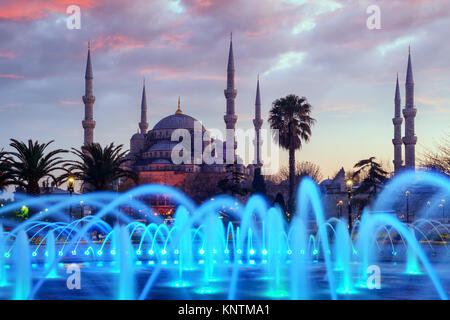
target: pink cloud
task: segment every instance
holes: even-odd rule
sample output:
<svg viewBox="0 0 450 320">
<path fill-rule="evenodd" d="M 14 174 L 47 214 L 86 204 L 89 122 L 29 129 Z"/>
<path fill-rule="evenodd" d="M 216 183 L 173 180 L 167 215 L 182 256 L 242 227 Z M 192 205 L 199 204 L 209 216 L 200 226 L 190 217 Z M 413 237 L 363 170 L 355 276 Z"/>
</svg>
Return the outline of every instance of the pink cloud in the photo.
<svg viewBox="0 0 450 320">
<path fill-rule="evenodd" d="M 175 34 L 163 34 L 161 37 L 163 41 L 168 43 L 171 44 L 175 44 L 183 46 L 186 44 L 181 41 L 191 36 L 191 32 L 183 32 L 185 33 Z"/>
<path fill-rule="evenodd" d="M 18 79 L 20 79 L 24 78 L 24 76 L 13 74 L 0 74 L 0 78 Z"/>
<path fill-rule="evenodd" d="M 208 7 L 212 5 L 212 2 L 208 0 L 196 0 L 196 4 L 201 7 Z"/>
<path fill-rule="evenodd" d="M 95 52 L 95 50 L 103 49 L 108 50 L 112 49 L 113 50 L 117 50 L 125 48 L 125 49 L 129 49 L 144 48 L 145 44 L 136 40 L 120 34 L 112 34 L 114 35 L 102 36 L 98 37 L 92 41 L 92 48 Z"/>
<path fill-rule="evenodd" d="M 226 81 L 226 76 L 212 75 L 201 75 L 195 76 L 196 75 L 189 77 L 195 80 L 213 80 L 222 81 Z"/>
<path fill-rule="evenodd" d="M 58 102 L 63 105 L 78 105 L 82 103 L 79 101 L 62 100 L 61 100 Z"/>
<path fill-rule="evenodd" d="M 153 68 L 149 68 L 141 69 L 140 72 L 142 74 L 156 74 L 155 80 L 179 79 L 185 78 L 183 79 L 204 80 L 210 80 L 225 81 L 227 77 L 220 75 L 197 75 L 187 74 L 186 72 L 182 72 L 173 68 L 169 67 L 155 67 Z"/>
<path fill-rule="evenodd" d="M 0 58 L 5 58 L 12 59 L 16 58 L 16 54 L 12 53 L 14 52 L 6 51 L 0 51 Z"/>
<path fill-rule="evenodd" d="M 228 1 L 206 0 L 186 0 L 182 2 L 190 9 L 188 9 L 189 13 L 204 14 L 208 14 L 208 13 L 216 11 L 227 6 L 233 5 L 233 1 L 228 0 Z"/>
<path fill-rule="evenodd" d="M 74 4 L 78 5 L 82 8 L 92 8 L 97 4 L 97 0 L 77 0 L 76 3 L 72 0 L 41 0 L 37 1 L 23 0 L 4 0 L 0 6 L 0 19 L 4 19 L 16 21 L 28 21 L 42 19 L 48 16 L 48 12 L 65 13 L 68 6 Z"/>
<path fill-rule="evenodd" d="M 156 77 L 156 80 L 172 79 L 179 78 L 183 75 L 178 71 L 172 68 L 168 67 L 155 67 L 153 68 L 149 68 L 141 69 L 140 72 L 142 74 L 158 74 L 160 75 Z"/>
</svg>

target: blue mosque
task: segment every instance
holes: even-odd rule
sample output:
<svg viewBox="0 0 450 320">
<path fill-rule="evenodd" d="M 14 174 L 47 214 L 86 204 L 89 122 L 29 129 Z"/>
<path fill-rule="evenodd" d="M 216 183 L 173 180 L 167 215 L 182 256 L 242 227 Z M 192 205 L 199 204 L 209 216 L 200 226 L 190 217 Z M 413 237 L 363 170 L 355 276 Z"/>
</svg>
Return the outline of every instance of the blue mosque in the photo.
<svg viewBox="0 0 450 320">
<path fill-rule="evenodd" d="M 239 171 L 248 176 L 252 174 L 254 167 L 262 165 L 260 153 L 260 131 L 263 121 L 261 117 L 261 103 L 258 77 L 255 102 L 255 117 L 253 121 L 256 133 L 255 146 L 255 165 L 244 166 L 236 153 L 237 143 L 234 135 L 228 135 L 225 142 L 217 140 L 202 141 L 202 152 L 209 147 L 213 156 L 222 156 L 224 161 L 217 161 L 213 164 L 199 163 L 194 160 L 194 143 L 193 138 L 197 130 L 201 130 L 202 135 L 208 131 L 205 127 L 197 128 L 198 120 L 182 111 L 180 98 L 178 98 L 178 105 L 174 113 L 167 116 L 158 121 L 150 131 L 147 116 L 147 103 L 145 81 L 143 85 L 140 112 L 139 130 L 130 139 L 130 151 L 126 157 L 128 167 L 139 173 L 140 183 L 158 183 L 182 188 L 188 176 L 199 173 L 215 176 L 226 176 L 228 165 L 226 161 L 227 145 L 234 146 L 229 148 L 233 153 L 234 164 Z M 226 101 L 224 120 L 226 129 L 234 133 L 238 117 L 235 108 L 235 100 L 237 93 L 235 86 L 235 72 L 232 36 L 230 40 L 227 68 L 227 79 L 224 94 Z M 85 93 L 83 100 L 85 107 L 85 117 L 82 123 L 84 130 L 84 145 L 88 145 L 94 142 L 94 134 L 95 122 L 93 116 L 93 108 L 95 100 L 93 93 L 93 73 L 90 46 L 88 50 L 85 78 Z M 186 129 L 190 134 L 192 140 L 190 144 L 191 148 L 190 156 L 191 160 L 179 164 L 173 163 L 172 154 L 174 149 L 180 142 L 171 140 L 173 132 L 178 129 Z M 224 147 L 221 153 L 216 150 L 216 145 Z"/>
</svg>

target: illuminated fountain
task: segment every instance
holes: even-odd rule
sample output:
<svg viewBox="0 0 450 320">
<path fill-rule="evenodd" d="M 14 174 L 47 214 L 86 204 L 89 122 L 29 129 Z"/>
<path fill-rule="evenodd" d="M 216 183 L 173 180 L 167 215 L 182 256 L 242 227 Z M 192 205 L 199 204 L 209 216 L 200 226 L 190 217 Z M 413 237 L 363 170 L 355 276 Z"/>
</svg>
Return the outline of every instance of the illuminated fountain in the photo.
<svg viewBox="0 0 450 320">
<path fill-rule="evenodd" d="M 435 174 L 407 172 L 393 179 L 377 198 L 372 207 L 372 212 L 365 211 L 360 221 L 355 222 L 353 233 L 349 234 L 346 221 L 330 217 L 323 209 L 317 186 L 310 179 L 303 179 L 298 191 L 296 212 L 290 224 L 286 223 L 283 212 L 277 207 L 270 207 L 262 196 L 250 197 L 245 206 L 228 196 L 217 196 L 197 207 L 190 198 L 170 187 L 157 185 L 140 186 L 123 194 L 107 192 L 87 194 L 75 197 L 57 196 L 44 196 L 37 198 L 18 196 L 16 201 L 0 209 L 0 217 L 24 206 L 37 213 L 20 224 L 6 219 L 1 219 L 0 238 L 0 298 L 5 299 L 352 299 L 400 299 L 404 298 L 447 299 L 450 282 L 450 274 L 445 265 L 450 258 L 447 246 L 448 226 L 433 218 L 428 207 L 424 206 L 415 222 L 407 225 L 389 213 L 399 198 L 398 193 L 414 183 L 433 187 L 435 199 L 447 197 L 450 193 L 450 179 Z M 178 205 L 172 225 L 165 224 L 145 203 L 138 200 L 161 194 L 167 195 Z M 81 201 L 96 214 L 72 222 L 65 210 Z M 77 264 L 80 268 L 81 290 L 69 289 L 66 285 L 67 269 L 70 264 Z M 377 265 L 381 271 L 381 289 L 370 289 L 368 270 Z M 151 219 L 147 224 L 132 220 L 120 210 L 125 207 L 146 215 Z M 225 222 L 220 213 L 226 207 L 232 222 Z M 92 237 L 93 230 L 103 236 L 99 240 Z M 414 296 L 408 296 L 415 285 Z M 111 221 L 118 221 L 114 226 L 107 224 Z"/>
</svg>

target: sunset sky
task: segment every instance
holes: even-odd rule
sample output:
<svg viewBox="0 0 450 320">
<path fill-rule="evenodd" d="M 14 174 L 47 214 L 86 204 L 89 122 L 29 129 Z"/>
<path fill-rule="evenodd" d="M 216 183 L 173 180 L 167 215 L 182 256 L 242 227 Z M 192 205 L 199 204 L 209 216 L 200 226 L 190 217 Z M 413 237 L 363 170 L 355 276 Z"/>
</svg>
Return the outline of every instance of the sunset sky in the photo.
<svg viewBox="0 0 450 320">
<path fill-rule="evenodd" d="M 162 118 L 175 112 L 179 95 L 184 112 L 202 121 L 207 128 L 224 128 L 226 70 L 230 31 L 232 30 L 238 94 L 236 99 L 237 127 L 252 128 L 257 73 L 261 82 L 262 112 L 266 129 L 269 108 L 274 100 L 291 93 L 307 97 L 313 108 L 312 116 L 317 120 L 310 142 L 297 153 L 297 160 L 314 162 L 320 166 L 325 177 L 333 175 L 341 166 L 349 170 L 359 159 L 374 156 L 393 167 L 393 127 L 395 78 L 398 71 L 403 105 L 408 49 L 410 44 L 415 82 L 417 157 L 427 148 L 432 148 L 450 128 L 450 47 L 447 40 L 450 27 L 450 0 L 377 0 L 363 1 L 335 0 L 143 0 L 129 1 L 107 0 L 0 0 L 0 147 L 9 150 L 9 139 L 37 139 L 42 142 L 55 139 L 54 147 L 68 148 L 81 146 L 83 139 L 82 120 L 83 114 L 84 75 L 88 40 L 92 41 L 92 58 L 94 77 L 94 117 L 96 121 L 95 141 L 105 144 L 113 141 L 129 147 L 129 138 L 137 131 L 143 77 L 147 79 L 147 97 L 150 128 Z M 81 30 L 69 30 L 66 26 L 66 8 L 73 3 L 81 7 Z M 374 4 L 381 8 L 381 30 L 368 30 L 366 8 Z M 282 152 L 282 163 L 287 165 L 287 152 Z"/>
</svg>

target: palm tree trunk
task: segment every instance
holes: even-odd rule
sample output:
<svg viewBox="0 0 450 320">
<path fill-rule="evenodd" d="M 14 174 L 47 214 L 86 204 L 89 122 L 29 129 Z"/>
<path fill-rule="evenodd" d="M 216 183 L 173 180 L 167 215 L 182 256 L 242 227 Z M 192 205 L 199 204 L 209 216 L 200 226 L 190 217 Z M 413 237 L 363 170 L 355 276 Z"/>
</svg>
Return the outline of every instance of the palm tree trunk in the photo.
<svg viewBox="0 0 450 320">
<path fill-rule="evenodd" d="M 29 181 L 26 189 L 27 193 L 27 194 L 31 195 L 35 195 L 36 196 L 40 195 L 40 190 L 39 183 L 36 181 Z"/>
<path fill-rule="evenodd" d="M 295 150 L 292 146 L 289 149 L 289 201 L 288 210 L 292 217 L 293 213 L 294 215 L 295 209 L 294 193 L 295 185 Z"/>
</svg>

